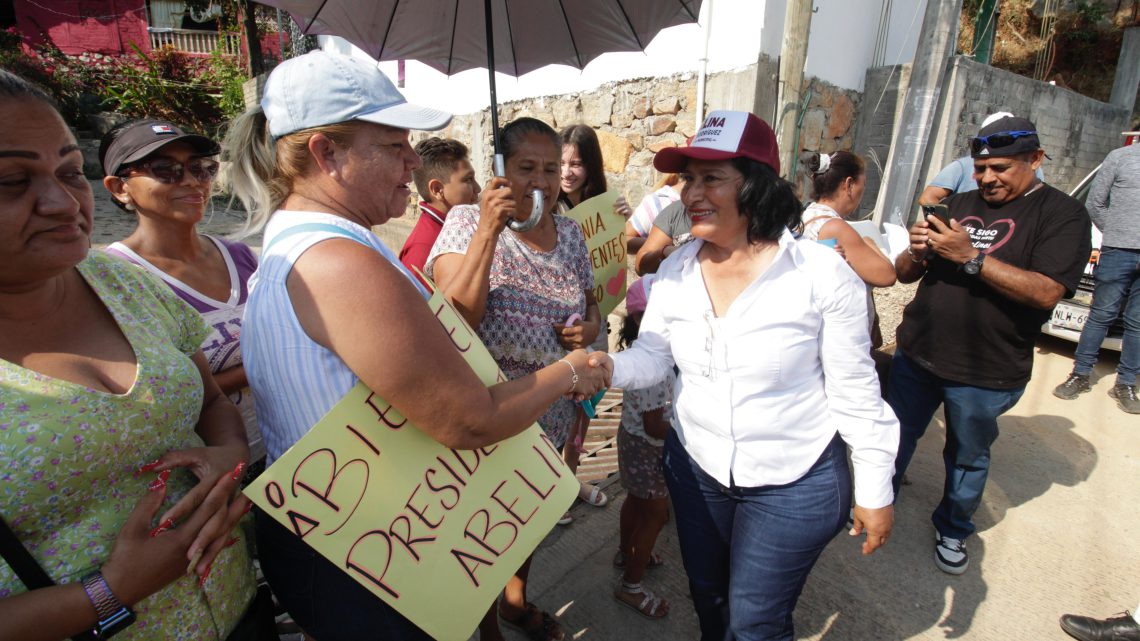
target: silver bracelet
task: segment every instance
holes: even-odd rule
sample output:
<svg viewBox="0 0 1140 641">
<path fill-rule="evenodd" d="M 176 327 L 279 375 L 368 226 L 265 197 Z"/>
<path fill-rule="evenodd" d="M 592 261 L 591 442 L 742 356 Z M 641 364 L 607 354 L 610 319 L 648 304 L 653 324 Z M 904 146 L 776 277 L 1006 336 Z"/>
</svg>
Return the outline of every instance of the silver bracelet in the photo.
<svg viewBox="0 0 1140 641">
<path fill-rule="evenodd" d="M 571 385 L 568 391 L 573 391 L 576 387 L 580 379 L 577 373 L 575 368 L 571 362 L 564 358 L 558 361 L 567 364 L 570 368 L 572 372 Z"/>
</svg>

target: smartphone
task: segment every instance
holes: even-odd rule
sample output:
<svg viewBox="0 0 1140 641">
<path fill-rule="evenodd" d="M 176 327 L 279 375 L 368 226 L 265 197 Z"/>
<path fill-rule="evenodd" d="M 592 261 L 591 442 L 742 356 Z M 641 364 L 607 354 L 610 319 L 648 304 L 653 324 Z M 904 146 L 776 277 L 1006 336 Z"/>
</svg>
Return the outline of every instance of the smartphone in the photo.
<svg viewBox="0 0 1140 641">
<path fill-rule="evenodd" d="M 944 224 L 949 226 L 950 219 L 947 205 L 939 203 L 937 204 L 926 204 L 920 205 L 925 216 L 933 216 L 939 219 Z"/>
</svg>

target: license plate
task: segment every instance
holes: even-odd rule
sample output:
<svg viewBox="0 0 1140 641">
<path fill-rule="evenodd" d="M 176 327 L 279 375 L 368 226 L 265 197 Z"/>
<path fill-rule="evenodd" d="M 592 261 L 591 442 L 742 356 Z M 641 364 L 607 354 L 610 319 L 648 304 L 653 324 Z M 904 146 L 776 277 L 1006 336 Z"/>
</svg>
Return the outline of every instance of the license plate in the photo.
<svg viewBox="0 0 1140 641">
<path fill-rule="evenodd" d="M 1058 303 L 1054 309 L 1051 320 L 1051 324 L 1056 327 L 1064 328 L 1076 331 L 1081 331 L 1089 313 L 1089 309 L 1064 303 Z"/>
</svg>

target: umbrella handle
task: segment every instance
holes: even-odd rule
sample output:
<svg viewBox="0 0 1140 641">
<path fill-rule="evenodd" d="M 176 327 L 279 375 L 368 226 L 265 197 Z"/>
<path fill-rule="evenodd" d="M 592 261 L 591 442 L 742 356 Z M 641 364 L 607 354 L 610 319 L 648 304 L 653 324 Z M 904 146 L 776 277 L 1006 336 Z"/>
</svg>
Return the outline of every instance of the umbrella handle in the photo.
<svg viewBox="0 0 1140 641">
<path fill-rule="evenodd" d="M 508 222 L 508 227 L 515 232 L 522 233 L 530 230 L 537 226 L 541 220 L 545 204 L 544 201 L 544 196 L 541 190 L 536 189 L 531 192 L 532 202 L 532 210 L 529 217 L 524 221 L 513 219 Z M 505 176 L 505 160 L 503 154 L 495 154 L 494 159 L 495 176 Z"/>
</svg>

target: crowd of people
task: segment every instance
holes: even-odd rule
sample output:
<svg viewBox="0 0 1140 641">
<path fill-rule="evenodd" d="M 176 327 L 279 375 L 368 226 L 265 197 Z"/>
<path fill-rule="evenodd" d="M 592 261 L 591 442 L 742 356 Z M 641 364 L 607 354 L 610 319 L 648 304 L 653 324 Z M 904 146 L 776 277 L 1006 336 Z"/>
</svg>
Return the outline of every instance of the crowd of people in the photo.
<svg viewBox="0 0 1140 641">
<path fill-rule="evenodd" d="M 791 640 L 795 605 L 819 554 L 841 532 L 864 537 L 864 555 L 889 543 L 902 476 L 938 406 L 947 418 L 945 494 L 933 514 L 936 566 L 951 575 L 968 571 L 966 545 L 986 482 L 998 418 L 1018 401 L 1028 381 L 1034 338 L 1052 306 L 1075 287 L 1089 256 L 1089 218 L 1084 206 L 1039 179 L 1043 148 L 1032 122 L 1003 112 L 988 120 L 972 141 L 968 168 L 978 187 L 955 194 L 924 191 L 923 203 L 941 202 L 948 214 L 917 217 L 905 252 L 892 258 L 846 221 L 859 207 L 866 181 L 864 160 L 845 150 L 807 158 L 814 191 L 807 206 L 781 172 L 775 133 L 749 112 L 713 111 L 687 144 L 658 151 L 653 162 L 663 179 L 636 209 L 618 199 L 639 278 L 630 285 L 613 354 L 582 229 L 565 212 L 608 189 L 597 135 L 585 124 L 556 131 L 538 119 L 518 117 L 499 131 L 506 170 L 481 185 L 463 143 L 437 136 L 411 146 L 408 133 L 446 128 L 450 114 L 409 104 L 374 65 L 317 50 L 280 64 L 269 77 L 260 107 L 237 118 L 221 143 L 152 118 L 129 122 L 108 132 L 98 152 L 113 203 L 136 216 L 137 229 L 102 251 L 90 250 L 93 201 L 78 145 L 49 96 L 17 76 L 0 70 L 0 252 L 7 267 L 0 276 L 0 462 L 7 471 L 0 522 L 0 638 L 17 638 L 258 639 L 272 635 L 271 593 L 311 640 L 431 638 L 271 517 L 237 493 L 240 485 L 280 457 L 359 381 L 388 401 L 432 439 L 456 450 L 491 446 L 537 423 L 574 471 L 589 418 L 581 402 L 612 386 L 623 390 L 617 457 L 623 489 L 614 599 L 651 620 L 669 616 L 671 604 L 645 584 L 646 571 L 665 562 L 653 549 L 672 512 L 702 639 Z M 539 641 L 568 637 L 557 617 L 526 598 L 532 556 L 517 569 L 478 627 L 481 640 L 502 640 L 501 623 Z M 199 233 L 221 158 L 229 162 L 228 186 L 264 237 L 259 257 L 247 245 Z M 487 388 L 467 366 L 425 302 L 436 286 L 479 336 L 508 380 Z M 904 316 L 887 378 L 875 369 L 877 323 L 871 289 L 920 281 Z M 370 231 L 405 212 L 415 183 L 420 219 L 398 254 Z M 1085 346 L 1066 388 L 1084 392 L 1096 350 Z M 1135 363 L 1122 357 L 1118 398 L 1135 396 Z M 595 484 L 581 483 L 577 498 L 600 508 L 610 500 Z M 531 229 L 516 232 L 507 223 L 527 218 L 540 195 L 543 215 Z M 945 350 L 946 342 L 968 337 L 973 350 Z M 254 553 L 268 587 L 256 586 Z"/>
</svg>

